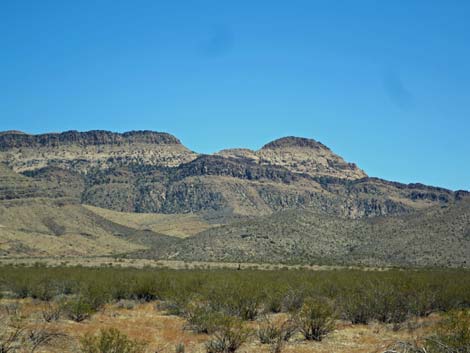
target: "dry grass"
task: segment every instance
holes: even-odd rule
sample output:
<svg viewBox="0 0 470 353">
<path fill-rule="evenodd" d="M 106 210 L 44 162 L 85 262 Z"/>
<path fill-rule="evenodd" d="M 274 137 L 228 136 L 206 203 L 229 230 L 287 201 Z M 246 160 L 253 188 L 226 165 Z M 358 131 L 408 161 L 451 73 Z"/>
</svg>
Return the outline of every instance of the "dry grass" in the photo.
<svg viewBox="0 0 470 353">
<path fill-rule="evenodd" d="M 149 229 L 157 233 L 183 238 L 193 235 L 218 225 L 214 224 L 210 224 L 197 215 L 195 214 L 164 214 L 136 213 L 118 212 L 89 205 L 85 205 L 85 207 L 98 215 L 115 223 L 141 230 Z"/>
<path fill-rule="evenodd" d="M 113 232 L 99 226 L 92 215 L 80 205 L 76 204 L 59 205 L 49 200 L 39 199 L 32 199 L 28 203 L 16 202 L 0 202 L 0 223 L 2 227 L 0 231 L 0 253 L 9 256 L 27 255 L 32 256 L 51 256 L 110 255 L 116 253 L 132 252 L 144 248 L 143 246 L 130 242 L 115 236 Z"/>
</svg>

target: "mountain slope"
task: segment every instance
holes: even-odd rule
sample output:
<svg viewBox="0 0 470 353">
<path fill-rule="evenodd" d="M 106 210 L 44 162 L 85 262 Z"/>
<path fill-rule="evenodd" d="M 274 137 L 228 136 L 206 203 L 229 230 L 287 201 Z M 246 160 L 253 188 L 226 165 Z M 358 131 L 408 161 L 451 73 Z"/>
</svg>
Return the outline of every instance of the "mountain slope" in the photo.
<svg viewBox="0 0 470 353">
<path fill-rule="evenodd" d="M 252 262 L 274 262 L 341 264 L 345 265 L 356 264 L 375 266 L 443 266 L 468 267 L 470 258 L 470 200 L 466 199 L 448 207 L 433 207 L 402 217 L 379 217 L 355 220 L 340 219 L 323 213 L 308 211 L 283 211 L 272 215 L 211 229 L 172 245 L 162 252 L 162 248 L 154 254 L 145 251 L 141 256 L 162 256 L 174 259 L 201 261 Z"/>
<path fill-rule="evenodd" d="M 0 256 L 14 257 L 21 256 L 100 256 L 127 253 L 149 248 L 159 249 L 162 244 L 168 245 L 174 239 L 148 230 L 139 230 L 115 223 L 104 218 L 69 199 L 60 198 L 53 200 L 45 198 L 31 198 L 26 201 L 18 200 L 0 202 Z"/>
</svg>

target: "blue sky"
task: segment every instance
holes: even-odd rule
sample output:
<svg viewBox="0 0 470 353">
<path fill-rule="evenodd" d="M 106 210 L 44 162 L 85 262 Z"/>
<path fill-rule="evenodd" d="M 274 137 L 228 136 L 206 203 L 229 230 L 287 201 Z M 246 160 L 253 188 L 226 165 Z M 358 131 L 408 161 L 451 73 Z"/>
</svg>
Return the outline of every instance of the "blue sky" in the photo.
<svg viewBox="0 0 470 353">
<path fill-rule="evenodd" d="M 1 0 L 0 5 L 0 130 L 18 129 L 32 134 L 53 131 L 103 129 L 117 131 L 148 129 L 173 133 L 194 151 L 210 153 L 227 147 L 246 147 L 256 149 L 274 138 L 289 135 L 309 137 L 319 140 L 350 161 L 355 162 L 370 175 L 405 182 L 420 182 L 457 189 L 470 189 L 470 11 L 470 1 L 365 1 L 361 0 L 339 1 L 243 1 L 133 1 L 105 0 L 95 1 Z"/>
</svg>

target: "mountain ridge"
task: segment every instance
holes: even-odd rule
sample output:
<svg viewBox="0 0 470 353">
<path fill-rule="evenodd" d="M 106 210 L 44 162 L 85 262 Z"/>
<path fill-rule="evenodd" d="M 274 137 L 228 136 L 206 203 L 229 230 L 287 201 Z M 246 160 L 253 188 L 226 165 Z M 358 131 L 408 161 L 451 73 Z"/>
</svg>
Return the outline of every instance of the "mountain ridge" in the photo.
<svg viewBox="0 0 470 353">
<path fill-rule="evenodd" d="M 320 262 L 348 264 L 426 266 L 467 266 L 470 262 L 470 222 L 469 191 L 455 191 L 419 183 L 405 184 L 369 176 L 355 164 L 347 161 L 317 140 L 288 136 L 270 141 L 256 151 L 243 148 L 226 149 L 213 154 L 199 154 L 185 147 L 178 138 L 170 134 L 150 131 L 134 131 L 122 133 L 95 130 L 87 132 L 68 131 L 63 133 L 30 135 L 14 131 L 0 133 L 0 256 L 17 256 L 21 254 L 74 254 L 90 252 L 96 256 L 125 253 L 129 256 L 188 260 L 235 261 Z M 80 243 L 83 248 L 77 253 L 68 244 L 63 252 L 58 249 L 72 239 Z M 38 237 L 43 243 L 36 245 L 31 237 Z M 440 220 L 437 224 L 433 219 L 433 214 Z M 415 255 L 425 250 L 425 255 Z M 415 260 L 405 257 L 416 256 Z"/>
</svg>

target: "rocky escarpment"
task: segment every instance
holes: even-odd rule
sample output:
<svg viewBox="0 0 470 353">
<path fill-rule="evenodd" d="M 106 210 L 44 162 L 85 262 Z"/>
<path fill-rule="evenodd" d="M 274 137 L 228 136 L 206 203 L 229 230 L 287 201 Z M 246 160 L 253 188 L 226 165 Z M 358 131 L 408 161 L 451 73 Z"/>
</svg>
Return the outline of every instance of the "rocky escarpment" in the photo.
<svg viewBox="0 0 470 353">
<path fill-rule="evenodd" d="M 212 211 L 228 212 L 250 216 L 270 213 L 287 209 L 304 209 L 321 210 L 335 216 L 354 218 L 407 214 L 415 210 L 436 205 L 453 204 L 457 199 L 465 197 L 463 192 L 457 193 L 441 188 L 430 187 L 420 184 L 405 184 L 390 182 L 376 178 L 365 178 L 354 180 L 326 177 L 314 177 L 308 174 L 291 172 L 286 167 L 263 165 L 246 159 L 216 156 L 201 156 L 192 161 L 173 168 L 169 168 L 135 165 L 97 171 L 87 175 L 86 189 L 82 196 L 82 202 L 121 211 L 136 212 L 177 213 Z"/>
<path fill-rule="evenodd" d="M 8 131 L 0 134 L 0 151 L 6 151 L 17 148 L 38 148 L 47 147 L 70 146 L 74 145 L 82 147 L 87 146 L 108 145 L 137 144 L 141 143 L 146 144 L 158 144 L 156 145 L 166 144 L 181 145 L 180 141 L 175 137 L 167 133 L 148 131 L 134 131 L 126 132 L 121 134 L 108 131 L 98 130 L 84 132 L 72 131 L 68 131 L 61 133 L 51 133 L 35 135 L 31 135 L 15 131 Z"/>
<path fill-rule="evenodd" d="M 21 134 L 13 132 L 0 135 L 0 162 L 6 163 L 9 167 L 18 172 L 30 171 L 48 167 L 61 168 L 81 173 L 85 173 L 94 168 L 105 169 L 117 165 L 138 164 L 165 166 L 176 166 L 196 158 L 197 154 L 184 147 L 177 138 L 166 133 L 147 131 L 133 131 L 120 134 L 107 131 L 97 131 L 84 132 L 70 131 L 62 133 L 56 133 L 36 135 Z"/>
<path fill-rule="evenodd" d="M 346 162 L 321 143 L 311 139 L 288 137 L 270 142 L 257 151 L 242 149 L 225 150 L 213 155 L 198 155 L 185 147 L 173 135 L 148 131 L 137 131 L 120 134 L 104 131 L 77 132 L 72 131 L 59 134 L 29 135 L 13 132 L 0 134 L 0 161 L 3 161 L 4 170 L 0 172 L 0 199 L 23 198 L 50 195 L 54 197 L 72 197 L 84 203 L 119 211 L 157 213 L 216 212 L 222 217 L 229 215 L 259 216 L 290 209 L 320 210 L 335 216 L 354 218 L 407 214 L 416 210 L 436 205 L 453 204 L 457 198 L 467 196 L 449 190 L 417 184 L 406 185 L 369 177 L 354 164 Z"/>
</svg>

